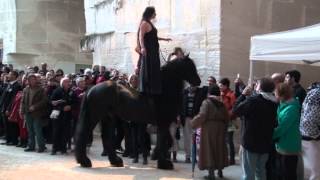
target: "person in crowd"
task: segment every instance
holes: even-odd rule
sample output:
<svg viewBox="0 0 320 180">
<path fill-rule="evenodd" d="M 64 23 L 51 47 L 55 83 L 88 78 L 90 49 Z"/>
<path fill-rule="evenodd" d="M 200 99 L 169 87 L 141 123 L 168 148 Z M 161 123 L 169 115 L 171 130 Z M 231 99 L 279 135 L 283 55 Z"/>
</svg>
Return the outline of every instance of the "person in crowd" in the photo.
<svg viewBox="0 0 320 180">
<path fill-rule="evenodd" d="M 302 151 L 305 167 L 306 170 L 310 172 L 309 180 L 316 180 L 320 179 L 320 160 L 319 162 L 320 156 L 320 82 L 318 85 L 314 85 L 307 94 L 307 95 L 303 103 L 300 122 L 300 130 L 302 137 Z"/>
<path fill-rule="evenodd" d="M 42 128 L 46 123 L 47 105 L 48 100 L 44 89 L 39 84 L 36 75 L 30 74 L 28 77 L 28 86 L 24 89 L 23 94 L 20 111 L 21 115 L 26 121 L 28 132 L 28 148 L 24 150 L 27 152 L 34 151 L 36 143 L 37 142 L 38 146 L 38 150 L 37 152 L 41 153 L 46 150 L 45 143 L 43 136 Z M 36 136 L 37 141 L 34 140 Z"/>
<path fill-rule="evenodd" d="M 194 87 L 190 86 L 184 90 L 183 94 L 182 109 L 180 117 L 181 123 L 183 126 L 184 147 L 185 153 L 185 160 L 186 164 L 191 162 L 190 158 L 191 154 L 191 148 L 192 134 L 193 134 L 191 126 L 191 121 L 195 115 L 197 115 L 200 109 L 203 100 L 206 98 L 199 87 Z"/>
<path fill-rule="evenodd" d="M 146 135 L 147 131 L 146 133 L 147 124 L 145 123 L 140 123 L 132 122 L 130 123 L 131 127 L 131 133 L 132 139 L 131 141 L 132 147 L 133 163 L 138 163 L 139 159 L 139 152 L 141 152 L 143 157 L 143 164 L 147 164 L 148 163 L 148 159 L 147 159 L 149 152 L 148 146 L 147 145 L 147 141 L 148 137 Z M 134 74 L 129 77 L 129 86 L 128 88 L 135 98 L 139 96 L 138 87 L 138 76 Z"/>
<path fill-rule="evenodd" d="M 273 139 L 277 140 L 276 145 L 276 150 L 280 156 L 281 172 L 282 176 L 284 180 L 297 180 L 297 172 L 298 156 L 301 152 L 301 135 L 299 129 L 300 116 L 300 112 L 301 106 L 300 108 L 299 100 L 294 98 L 294 93 L 292 87 L 288 84 L 283 83 L 278 85 L 278 87 L 275 92 L 277 98 L 280 102 L 277 112 L 278 126 L 274 130 L 273 135 Z"/>
<path fill-rule="evenodd" d="M 93 65 L 92 69 L 91 73 L 92 71 L 92 75 L 93 83 L 97 83 L 96 82 L 100 74 L 100 66 L 98 65 Z"/>
<path fill-rule="evenodd" d="M 96 84 L 98 84 L 102 82 L 106 81 L 110 79 L 110 71 L 107 71 L 105 66 L 100 66 L 100 73 L 96 81 Z"/>
<path fill-rule="evenodd" d="M 203 101 L 199 112 L 191 121 L 192 128 L 201 128 L 200 142 L 199 157 L 198 165 L 200 170 L 208 170 L 209 172 L 207 179 L 214 179 L 215 177 L 214 171 L 218 169 L 218 176 L 223 179 L 223 168 L 228 166 L 228 155 L 226 143 L 226 128 L 229 121 L 229 114 L 221 98 L 221 93 L 219 88 L 216 84 L 209 87 L 208 98 Z"/>
<path fill-rule="evenodd" d="M 5 144 L 8 145 L 18 145 L 19 128 L 17 123 L 8 121 L 8 117 L 10 114 L 10 109 L 13 101 L 18 91 L 22 89 L 21 85 L 19 84 L 17 80 L 18 76 L 19 76 L 18 71 L 14 70 L 9 72 L 8 77 L 8 84 L 2 95 L 0 99 L 0 106 L 3 120 L 6 128 L 6 132 L 5 137 L 6 135 L 6 140 Z"/>
<path fill-rule="evenodd" d="M 220 92 L 221 90 L 221 96 L 222 100 L 226 107 L 228 111 L 230 116 L 230 120 L 228 128 L 227 139 L 229 151 L 229 161 L 230 165 L 234 165 L 235 163 L 235 150 L 233 136 L 234 136 L 234 132 L 236 129 L 236 127 L 233 120 L 235 119 L 232 116 L 231 118 L 232 110 L 236 100 L 236 97 L 234 93 L 230 88 L 230 80 L 227 78 L 222 78 L 219 82 Z"/>
<path fill-rule="evenodd" d="M 85 70 L 84 75 L 86 79 L 87 88 L 89 89 L 95 85 L 95 82 L 93 78 L 92 70 L 88 68 L 86 69 Z"/>
<path fill-rule="evenodd" d="M 275 86 L 271 78 L 263 78 L 258 81 L 255 90 L 257 94 L 253 95 L 252 94 L 253 89 L 249 86 L 246 87 L 242 93 L 238 98 L 233 110 L 233 113 L 237 116 L 241 117 L 241 134 L 242 158 L 243 180 L 254 180 L 255 178 L 260 179 L 266 179 L 266 163 L 268 159 L 268 155 L 272 148 L 273 143 L 272 138 L 274 129 L 276 125 L 277 109 L 277 100 L 273 94 Z"/>
<path fill-rule="evenodd" d="M 77 86 L 73 93 L 75 100 L 74 104 L 72 108 L 72 121 L 73 119 L 72 128 L 72 134 L 74 137 L 74 135 L 76 128 L 77 123 L 79 118 L 80 113 L 80 109 L 83 97 L 85 96 L 86 88 L 87 90 L 85 79 L 84 77 L 78 77 L 76 80 L 76 84 Z"/>
<path fill-rule="evenodd" d="M 33 69 L 33 73 L 37 73 L 35 74 L 39 73 L 39 67 L 38 66 L 34 66 Z"/>
<path fill-rule="evenodd" d="M 40 69 L 39 73 L 45 76 L 47 73 L 48 72 L 47 67 L 47 63 L 41 63 L 41 71 Z"/>
<path fill-rule="evenodd" d="M 169 54 L 167 58 L 167 61 L 170 61 L 174 59 L 181 59 L 185 56 L 184 52 L 181 47 L 175 47 L 172 53 Z"/>
<path fill-rule="evenodd" d="M 303 102 L 306 95 L 306 92 L 304 88 L 299 84 L 301 76 L 301 73 L 299 71 L 295 70 L 292 70 L 285 73 L 285 83 L 289 84 L 293 89 L 294 91 L 294 97 L 298 99 L 300 103 L 301 106 Z"/>
<path fill-rule="evenodd" d="M 242 79 L 239 77 L 241 75 L 238 75 L 235 80 L 234 82 L 235 86 L 235 90 L 234 93 L 235 91 L 235 96 L 238 98 L 242 93 L 246 86 Z"/>
<path fill-rule="evenodd" d="M 138 30 L 137 43 L 136 51 L 140 54 L 138 65 L 140 79 L 139 82 L 139 92 L 148 96 L 157 95 L 161 93 L 161 87 L 160 68 L 159 45 L 159 40 L 170 41 L 172 40 L 169 38 L 164 38 L 158 37 L 157 30 L 151 21 L 156 17 L 156 12 L 154 7 L 147 7 L 143 13 L 141 22 Z"/>
<path fill-rule="evenodd" d="M 47 72 L 50 72 L 54 77 L 55 73 L 54 69 L 51 69 Z"/>
<path fill-rule="evenodd" d="M 63 154 L 67 153 L 67 143 L 70 137 L 71 133 L 71 125 L 72 113 L 71 108 L 74 102 L 72 93 L 71 88 L 71 83 L 69 79 L 65 77 L 61 79 L 60 83 L 60 87 L 54 90 L 54 91 L 51 98 L 51 103 L 53 107 L 53 109 L 51 115 L 50 115 L 53 120 L 52 119 L 53 125 L 53 145 L 51 154 L 54 155 L 59 151 Z"/>
<path fill-rule="evenodd" d="M 8 80 L 7 76 L 8 74 L 4 72 L 2 72 L 0 79 L 0 97 L 2 97 L 2 95 L 6 88 L 8 84 Z M 0 137 L 4 139 L 5 139 L 5 136 L 6 132 L 5 134 L 6 129 L 4 120 L 2 114 L 0 114 Z"/>
<path fill-rule="evenodd" d="M 172 154 L 172 158 L 173 162 L 178 162 L 177 159 L 178 143 L 178 139 L 176 138 L 176 134 L 181 132 L 179 131 L 180 125 L 180 123 L 178 123 L 178 119 L 177 119 L 173 122 L 172 122 L 169 128 L 170 136 L 171 134 L 172 143 L 171 148 L 169 150 L 169 155 L 168 155 L 171 159 L 171 152 Z M 189 163 L 192 161 L 187 162 Z M 190 161 L 190 158 L 189 159 Z"/>
<path fill-rule="evenodd" d="M 281 73 L 275 73 L 271 75 L 271 79 L 274 81 L 276 88 L 281 82 L 282 84 L 285 80 L 285 74 Z"/>
<path fill-rule="evenodd" d="M 292 70 L 285 73 L 285 83 L 289 84 L 293 89 L 293 94 L 295 98 L 299 100 L 300 106 L 302 106 L 302 104 L 306 96 L 306 92 L 304 88 L 299 84 L 301 78 L 301 74 L 299 71 L 295 70 Z M 298 155 L 298 159 L 297 172 L 298 180 L 303 180 L 304 178 L 304 168 L 303 159 L 301 154 Z"/>
<path fill-rule="evenodd" d="M 27 146 L 28 136 L 27 129 L 25 125 L 25 121 L 23 116 L 21 115 L 20 111 L 21 103 L 23 95 L 23 91 L 21 90 L 22 91 L 18 91 L 12 104 L 12 108 L 11 109 L 9 118 L 8 118 L 10 121 L 18 123 L 19 129 L 19 144 L 15 147 L 19 147 L 26 148 Z M 26 84 L 27 79 L 25 74 L 22 79 L 22 86 L 23 88 L 26 87 L 27 82 Z"/>
<path fill-rule="evenodd" d="M 53 108 L 51 102 L 49 101 L 47 105 L 47 111 L 48 125 L 44 127 L 44 138 L 45 138 L 47 143 L 51 144 L 52 142 L 52 119 L 49 118 L 50 113 L 51 113 Z M 55 89 L 59 87 L 59 83 L 58 83 L 56 78 L 55 77 L 51 77 L 51 78 L 47 80 L 47 85 L 45 89 L 46 93 L 48 99 L 51 99 L 51 97 Z"/>
</svg>

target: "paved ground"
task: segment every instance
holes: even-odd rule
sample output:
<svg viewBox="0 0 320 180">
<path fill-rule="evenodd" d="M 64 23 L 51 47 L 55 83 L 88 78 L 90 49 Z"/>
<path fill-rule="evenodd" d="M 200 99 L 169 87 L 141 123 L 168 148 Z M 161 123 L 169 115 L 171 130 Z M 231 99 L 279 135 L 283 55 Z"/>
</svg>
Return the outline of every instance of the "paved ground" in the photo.
<svg viewBox="0 0 320 180">
<path fill-rule="evenodd" d="M 123 158 L 126 166 L 122 168 L 115 168 L 111 167 L 105 158 L 100 156 L 101 150 L 100 139 L 99 142 L 95 141 L 89 153 L 90 158 L 93 162 L 93 168 L 89 169 L 81 168 L 75 161 L 72 153 L 65 155 L 60 155 L 52 156 L 48 152 L 41 154 L 35 152 L 29 153 L 23 152 L 23 149 L 4 145 L 0 145 L 0 180 L 74 180 L 72 179 L 81 180 L 98 180 L 102 179 L 107 180 L 181 180 L 192 179 L 191 172 L 191 165 L 180 162 L 175 164 L 175 170 L 169 171 L 160 170 L 156 169 L 156 161 L 150 161 L 149 165 L 145 166 L 138 164 L 132 164 L 130 158 Z M 235 180 L 239 180 L 241 176 L 241 170 L 240 166 L 236 165 L 224 169 L 225 179 Z M 202 179 L 206 172 L 200 171 L 196 168 L 194 179 Z M 178 160 L 183 161 L 183 155 L 179 153 Z"/>
</svg>

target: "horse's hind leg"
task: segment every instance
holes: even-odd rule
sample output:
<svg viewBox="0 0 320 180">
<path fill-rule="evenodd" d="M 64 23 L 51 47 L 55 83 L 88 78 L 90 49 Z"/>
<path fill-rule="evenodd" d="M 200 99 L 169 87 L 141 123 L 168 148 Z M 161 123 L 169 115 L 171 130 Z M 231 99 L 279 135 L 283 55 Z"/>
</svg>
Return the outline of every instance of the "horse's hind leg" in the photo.
<svg viewBox="0 0 320 180">
<path fill-rule="evenodd" d="M 106 149 L 108 153 L 108 157 L 111 165 L 115 167 L 123 167 L 123 160 L 118 156 L 117 155 L 114 148 L 115 134 L 115 120 L 114 120 L 111 118 L 104 118 L 101 122 L 103 134 L 105 135 L 102 137 L 106 139 L 103 139 L 104 146 Z"/>
<path fill-rule="evenodd" d="M 80 122 L 77 128 L 77 135 L 75 140 L 76 142 L 75 154 L 77 162 L 83 167 L 92 167 L 92 164 L 90 160 L 87 156 L 86 148 L 90 133 L 92 133 L 92 132 L 98 121 L 95 119 L 92 121 L 91 122 L 92 118 L 87 118 L 83 117 Z"/>
</svg>

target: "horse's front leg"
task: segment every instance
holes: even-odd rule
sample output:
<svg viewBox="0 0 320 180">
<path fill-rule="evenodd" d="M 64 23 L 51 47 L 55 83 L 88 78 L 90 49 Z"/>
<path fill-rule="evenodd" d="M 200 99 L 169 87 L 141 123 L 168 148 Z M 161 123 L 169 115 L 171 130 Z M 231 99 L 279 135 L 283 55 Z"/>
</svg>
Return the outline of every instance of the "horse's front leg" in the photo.
<svg viewBox="0 0 320 180">
<path fill-rule="evenodd" d="M 170 159 L 166 158 L 168 157 L 169 148 L 170 148 L 172 144 L 172 139 L 169 130 L 169 125 L 161 125 L 159 126 L 158 127 L 157 139 L 158 157 L 158 168 L 161 169 L 171 170 L 174 169 L 173 163 L 172 163 Z"/>
</svg>

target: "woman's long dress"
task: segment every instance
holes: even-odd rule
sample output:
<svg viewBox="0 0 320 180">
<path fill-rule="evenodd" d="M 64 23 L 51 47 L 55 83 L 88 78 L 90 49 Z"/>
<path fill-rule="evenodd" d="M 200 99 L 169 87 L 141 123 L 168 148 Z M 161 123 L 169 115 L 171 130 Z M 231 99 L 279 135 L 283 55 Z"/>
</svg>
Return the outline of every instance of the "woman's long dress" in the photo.
<svg viewBox="0 0 320 180">
<path fill-rule="evenodd" d="M 152 26 L 152 30 L 149 32 L 145 33 L 144 38 L 144 42 L 145 48 L 147 52 L 146 56 L 140 55 L 138 66 L 139 68 L 139 92 L 146 95 L 157 95 L 161 93 L 161 83 L 160 68 L 159 47 L 157 32 L 157 30 L 153 25 L 151 22 L 147 22 Z"/>
</svg>

